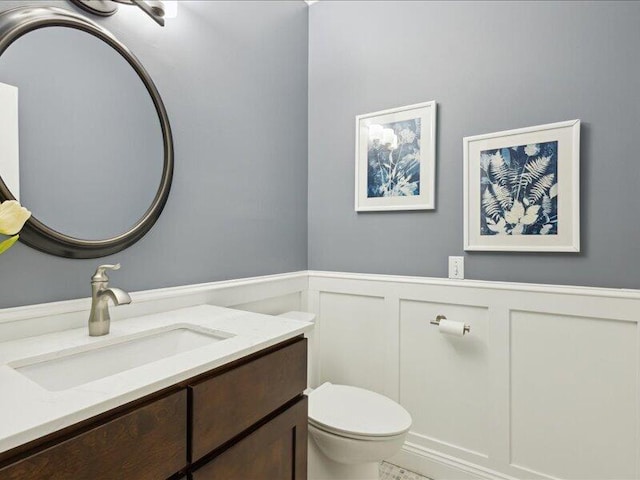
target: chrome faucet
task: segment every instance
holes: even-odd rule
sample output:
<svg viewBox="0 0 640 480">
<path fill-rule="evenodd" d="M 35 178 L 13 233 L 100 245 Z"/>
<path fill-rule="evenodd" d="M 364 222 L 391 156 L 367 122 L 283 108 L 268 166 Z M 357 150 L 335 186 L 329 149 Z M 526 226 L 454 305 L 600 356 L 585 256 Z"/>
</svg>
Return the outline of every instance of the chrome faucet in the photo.
<svg viewBox="0 0 640 480">
<path fill-rule="evenodd" d="M 108 287 L 108 283 L 109 279 L 105 271 L 108 269 L 117 270 L 121 267 L 119 263 L 114 265 L 103 265 L 99 266 L 94 274 L 91 278 L 92 296 L 92 301 L 89 319 L 89 336 L 101 336 L 109 333 L 110 325 L 110 317 L 108 307 L 108 302 L 110 298 L 116 306 L 131 303 L 131 298 L 128 293 L 118 288 Z"/>
</svg>

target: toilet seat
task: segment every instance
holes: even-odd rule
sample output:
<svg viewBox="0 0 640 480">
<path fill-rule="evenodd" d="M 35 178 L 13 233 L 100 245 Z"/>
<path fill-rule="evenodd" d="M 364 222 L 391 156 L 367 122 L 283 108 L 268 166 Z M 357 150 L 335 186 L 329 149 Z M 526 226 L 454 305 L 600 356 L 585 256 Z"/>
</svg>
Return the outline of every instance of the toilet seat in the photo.
<svg viewBox="0 0 640 480">
<path fill-rule="evenodd" d="M 319 425 L 311 420 L 309 420 L 309 430 L 310 432 L 316 429 L 327 434 L 346 439 L 370 442 L 386 442 L 405 437 L 406 433 L 407 432 L 396 435 L 388 436 L 375 436 L 359 435 L 355 433 L 337 429 L 333 429 L 323 425 Z"/>
<path fill-rule="evenodd" d="M 412 421 L 408 412 L 401 406 L 392 400 L 380 394 L 353 386 L 336 385 L 326 382 L 309 394 L 309 424 L 326 432 L 343 437 L 360 440 L 375 441 L 386 441 L 393 437 L 404 435 L 410 428 Z"/>
</svg>

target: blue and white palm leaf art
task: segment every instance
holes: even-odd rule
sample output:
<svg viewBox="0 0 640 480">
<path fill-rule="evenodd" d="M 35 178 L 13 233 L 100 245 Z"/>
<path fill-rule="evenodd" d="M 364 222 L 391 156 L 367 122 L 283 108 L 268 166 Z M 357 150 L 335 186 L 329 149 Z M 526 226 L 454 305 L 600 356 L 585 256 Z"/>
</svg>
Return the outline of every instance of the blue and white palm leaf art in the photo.
<svg viewBox="0 0 640 480">
<path fill-rule="evenodd" d="M 481 235 L 557 235 L 558 229 L 557 207 L 558 203 L 557 170 L 557 159 L 558 141 L 524 145 L 482 151 L 480 157 L 481 181 Z"/>
<path fill-rule="evenodd" d="M 370 125 L 369 130 L 367 157 L 368 162 L 367 175 L 367 198 L 384 197 L 415 196 L 420 195 L 420 118 L 410 120 L 378 125 Z"/>
</svg>

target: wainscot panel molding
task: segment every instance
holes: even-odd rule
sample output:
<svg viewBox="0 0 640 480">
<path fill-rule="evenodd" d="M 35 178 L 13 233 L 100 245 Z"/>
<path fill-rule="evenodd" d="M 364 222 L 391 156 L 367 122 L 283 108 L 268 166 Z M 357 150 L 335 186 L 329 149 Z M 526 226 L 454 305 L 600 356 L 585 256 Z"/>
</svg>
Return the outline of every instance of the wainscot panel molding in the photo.
<svg viewBox="0 0 640 480">
<path fill-rule="evenodd" d="M 402 452 L 390 461 L 434 478 L 533 479 L 639 479 L 640 458 L 640 327 L 640 291 L 595 288 L 309 271 L 308 308 L 318 315 L 314 334 L 318 358 L 312 378 L 316 385 L 325 381 L 350 384 L 377 391 L 399 401 L 413 416 L 412 428 Z M 471 334 L 460 337 L 445 335 L 428 322 L 439 315 L 471 325 Z"/>
<path fill-rule="evenodd" d="M 304 309 L 318 314 L 315 330 L 308 340 L 314 360 L 310 377 L 312 387 L 326 381 L 356 385 L 379 392 L 399 401 L 412 415 L 414 424 L 402 451 L 390 461 L 437 479 L 592 479 L 605 480 L 639 479 L 640 451 L 640 291 L 399 276 L 305 271 L 153 290 L 132 293 L 133 304 L 110 309 L 114 321 L 199 304 L 212 304 L 271 314 Z M 90 298 L 0 310 L 0 341 L 86 326 Z M 428 322 L 439 315 L 471 325 L 471 333 L 463 337 L 446 336 Z"/>
<path fill-rule="evenodd" d="M 268 314 L 278 314 L 286 311 L 305 309 L 308 278 L 306 271 L 213 282 L 135 292 L 131 292 L 132 304 L 115 307 L 110 304 L 110 314 L 113 321 L 203 304 L 209 304 Z M 0 310 L 0 342 L 86 326 L 91 303 L 91 297 L 73 300 L 9 308 Z"/>
</svg>

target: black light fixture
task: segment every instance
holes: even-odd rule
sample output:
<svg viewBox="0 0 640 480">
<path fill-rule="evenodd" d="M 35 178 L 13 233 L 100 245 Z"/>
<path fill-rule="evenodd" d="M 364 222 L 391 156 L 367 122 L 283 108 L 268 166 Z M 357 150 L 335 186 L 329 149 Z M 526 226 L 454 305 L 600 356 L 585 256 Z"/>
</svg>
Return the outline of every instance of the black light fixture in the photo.
<svg viewBox="0 0 640 480">
<path fill-rule="evenodd" d="M 158 0 L 69 0 L 75 5 L 91 13 L 102 16 L 109 16 L 114 14 L 118 9 L 118 4 L 134 5 L 138 7 L 142 10 L 161 26 L 164 26 L 166 13 L 165 2 Z"/>
</svg>

